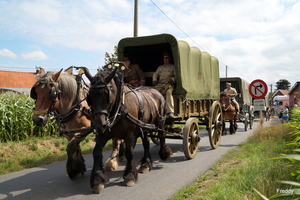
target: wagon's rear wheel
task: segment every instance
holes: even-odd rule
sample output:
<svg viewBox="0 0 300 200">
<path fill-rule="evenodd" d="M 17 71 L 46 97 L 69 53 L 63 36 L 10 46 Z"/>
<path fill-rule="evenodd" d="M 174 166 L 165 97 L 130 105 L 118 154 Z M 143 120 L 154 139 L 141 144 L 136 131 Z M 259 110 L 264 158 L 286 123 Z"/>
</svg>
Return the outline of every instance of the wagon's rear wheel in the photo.
<svg viewBox="0 0 300 200">
<path fill-rule="evenodd" d="M 210 143 L 212 148 L 214 149 L 218 147 L 221 139 L 222 129 L 222 122 L 223 120 L 221 104 L 217 101 L 214 101 L 211 107 L 209 114 L 209 123 L 208 128 Z"/>
<path fill-rule="evenodd" d="M 198 123 L 196 119 L 194 118 L 190 118 L 186 121 L 185 126 L 183 132 L 183 150 L 185 155 L 187 159 L 191 159 L 194 158 L 198 150 L 198 147 L 200 139 L 200 132 L 198 127 Z"/>
</svg>

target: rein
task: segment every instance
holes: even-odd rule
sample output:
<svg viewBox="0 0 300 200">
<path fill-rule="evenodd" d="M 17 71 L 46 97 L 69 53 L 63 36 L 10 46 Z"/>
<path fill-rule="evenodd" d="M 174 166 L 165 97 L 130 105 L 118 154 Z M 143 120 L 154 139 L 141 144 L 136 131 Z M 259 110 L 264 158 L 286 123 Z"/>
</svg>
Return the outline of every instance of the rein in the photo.
<svg viewBox="0 0 300 200">
<path fill-rule="evenodd" d="M 235 108 L 234 110 L 229 110 L 229 109 L 232 104 L 228 101 L 230 101 L 228 97 L 225 104 L 225 106 L 227 102 L 228 104 L 228 105 L 226 109 L 224 105 L 224 107 L 222 106 L 224 112 L 236 112 Z"/>
<path fill-rule="evenodd" d="M 121 114 L 122 111 L 123 113 L 123 103 L 124 85 L 123 81 L 120 80 L 121 83 L 119 87 L 117 84 L 117 90 L 119 90 L 122 92 L 119 92 L 120 94 L 115 103 L 113 105 L 112 98 L 112 92 L 111 94 L 112 87 L 111 83 L 105 84 L 96 85 L 91 87 L 92 88 L 107 89 L 109 92 L 109 104 L 108 109 L 99 109 L 92 113 L 93 116 L 97 114 L 103 114 L 107 115 L 107 127 L 110 132 L 111 130 L 111 128 L 119 121 Z M 115 108 L 114 110 L 112 109 Z"/>
</svg>

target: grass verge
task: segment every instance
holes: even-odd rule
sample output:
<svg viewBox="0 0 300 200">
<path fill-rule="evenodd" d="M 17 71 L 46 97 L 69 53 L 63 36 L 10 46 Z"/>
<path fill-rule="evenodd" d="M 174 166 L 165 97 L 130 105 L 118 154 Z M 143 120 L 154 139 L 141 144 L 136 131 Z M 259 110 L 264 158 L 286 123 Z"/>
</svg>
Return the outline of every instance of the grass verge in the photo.
<svg viewBox="0 0 300 200">
<path fill-rule="evenodd" d="M 0 175 L 9 173 L 21 170 L 39 166 L 49 164 L 55 162 L 66 160 L 67 156 L 66 153 L 66 149 L 68 142 L 64 137 L 59 137 L 57 136 L 53 137 L 47 136 L 49 137 L 39 138 L 35 137 L 29 140 L 20 142 L 16 142 L 0 143 Z M 91 134 L 84 139 L 80 144 L 83 154 L 91 154 L 93 149 L 95 145 L 94 139 L 94 135 Z M 111 141 L 109 141 L 105 147 L 105 149 L 111 149 Z"/>
<path fill-rule="evenodd" d="M 277 191 L 277 189 L 286 189 L 286 186 L 276 181 L 281 180 L 291 180 L 290 173 L 296 170 L 286 167 L 290 163 L 285 160 L 270 160 L 271 158 L 279 156 L 281 153 L 291 151 L 292 147 L 286 147 L 287 133 L 291 131 L 290 126 L 276 125 L 271 127 L 265 128 L 257 131 L 245 143 L 241 144 L 235 149 L 230 151 L 207 172 L 192 183 L 178 192 L 170 199 L 173 200 L 185 199 L 194 200 L 205 200 L 216 199 L 220 200 L 245 199 L 262 199 L 253 189 L 254 188 L 266 196 L 273 196 Z"/>
</svg>

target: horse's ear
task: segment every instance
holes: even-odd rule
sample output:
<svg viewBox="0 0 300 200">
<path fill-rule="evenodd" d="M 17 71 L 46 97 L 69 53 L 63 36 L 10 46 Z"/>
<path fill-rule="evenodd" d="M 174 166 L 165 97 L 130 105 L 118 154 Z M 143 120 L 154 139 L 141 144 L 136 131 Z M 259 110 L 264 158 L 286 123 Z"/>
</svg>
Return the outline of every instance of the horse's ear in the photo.
<svg viewBox="0 0 300 200">
<path fill-rule="evenodd" d="M 53 77 L 52 77 L 55 82 L 57 82 L 59 79 L 61 75 L 63 69 L 60 70 L 60 71 L 53 75 Z"/>
<path fill-rule="evenodd" d="M 118 68 L 117 67 L 106 77 L 105 78 L 105 82 L 108 83 L 115 77 L 116 71 Z"/>
</svg>

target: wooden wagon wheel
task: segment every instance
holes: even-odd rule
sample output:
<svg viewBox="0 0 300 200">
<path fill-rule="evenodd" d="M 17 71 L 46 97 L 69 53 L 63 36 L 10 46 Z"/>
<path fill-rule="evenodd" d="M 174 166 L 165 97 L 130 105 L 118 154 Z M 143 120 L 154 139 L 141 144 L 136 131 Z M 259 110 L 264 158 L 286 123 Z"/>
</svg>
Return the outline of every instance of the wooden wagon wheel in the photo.
<svg viewBox="0 0 300 200">
<path fill-rule="evenodd" d="M 214 101 L 211 107 L 209 114 L 209 121 L 208 128 L 210 143 L 212 148 L 214 149 L 218 147 L 221 139 L 222 129 L 223 116 L 222 115 L 222 109 L 220 104 L 218 101 Z"/>
<path fill-rule="evenodd" d="M 183 132 L 183 150 L 185 155 L 187 159 L 191 159 L 194 158 L 198 150 L 198 147 L 200 139 L 200 131 L 199 131 L 197 119 L 193 118 L 190 118 L 186 121 L 185 126 Z"/>
</svg>

